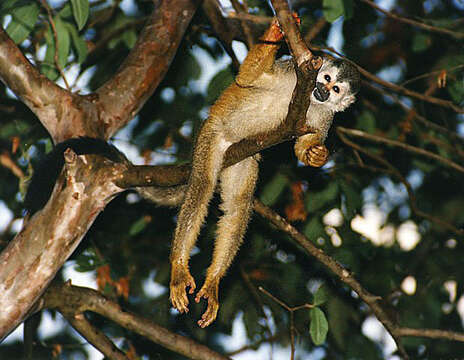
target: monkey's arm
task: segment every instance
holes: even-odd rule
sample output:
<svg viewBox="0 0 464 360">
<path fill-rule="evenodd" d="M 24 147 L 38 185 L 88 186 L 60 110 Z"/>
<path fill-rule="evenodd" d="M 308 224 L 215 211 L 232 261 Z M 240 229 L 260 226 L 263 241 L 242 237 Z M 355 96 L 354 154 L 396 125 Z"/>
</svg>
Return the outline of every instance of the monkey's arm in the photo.
<svg viewBox="0 0 464 360">
<path fill-rule="evenodd" d="M 258 43 L 251 48 L 247 56 L 240 67 L 239 73 L 236 78 L 236 84 L 240 87 L 247 87 L 252 86 L 254 81 L 259 78 L 259 76 L 266 72 L 271 73 L 273 69 L 274 60 L 277 52 L 280 47 L 280 43 L 283 39 L 283 35 L 276 20 L 274 20 L 271 25 L 265 33 L 260 39 Z"/>
<path fill-rule="evenodd" d="M 300 161 L 307 165 L 315 167 L 320 167 L 327 163 L 329 153 L 327 149 L 324 144 L 324 140 L 319 133 L 311 134 L 307 134 L 300 137 L 296 140 L 294 148 L 295 154 Z"/>
</svg>

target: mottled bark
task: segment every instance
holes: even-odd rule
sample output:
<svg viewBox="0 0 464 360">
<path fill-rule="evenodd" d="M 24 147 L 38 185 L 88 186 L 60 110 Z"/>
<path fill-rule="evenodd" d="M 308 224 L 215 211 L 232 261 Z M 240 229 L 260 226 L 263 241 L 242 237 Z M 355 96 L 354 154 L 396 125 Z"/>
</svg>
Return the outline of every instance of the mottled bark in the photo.
<svg viewBox="0 0 464 360">
<path fill-rule="evenodd" d="M 0 255 L 1 266 L 0 279 L 0 339 L 5 336 L 25 319 L 34 303 L 40 296 L 58 271 L 77 246 L 99 213 L 113 197 L 117 193 L 124 190 L 114 185 L 114 181 L 119 178 L 126 169 L 126 164 L 115 164 L 96 156 L 79 157 L 69 149 L 65 154 L 66 170 L 57 183 L 51 198 L 43 210 L 36 213 L 15 238 Z"/>
</svg>

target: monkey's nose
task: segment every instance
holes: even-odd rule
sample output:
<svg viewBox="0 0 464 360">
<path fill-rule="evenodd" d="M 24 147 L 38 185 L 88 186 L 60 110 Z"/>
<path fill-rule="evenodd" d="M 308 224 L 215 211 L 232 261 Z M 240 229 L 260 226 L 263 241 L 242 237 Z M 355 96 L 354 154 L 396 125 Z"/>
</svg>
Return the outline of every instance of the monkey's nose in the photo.
<svg viewBox="0 0 464 360">
<path fill-rule="evenodd" d="M 320 82 L 316 82 L 316 87 L 314 91 L 314 95 L 317 100 L 321 102 L 325 102 L 329 97 L 330 93 L 329 91 L 324 84 Z"/>
</svg>

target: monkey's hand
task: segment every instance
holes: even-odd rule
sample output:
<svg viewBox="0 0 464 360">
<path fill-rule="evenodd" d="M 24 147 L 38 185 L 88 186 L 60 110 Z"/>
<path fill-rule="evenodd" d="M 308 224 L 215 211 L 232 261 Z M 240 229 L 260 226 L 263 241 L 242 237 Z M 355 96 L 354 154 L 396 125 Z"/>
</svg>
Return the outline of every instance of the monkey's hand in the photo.
<svg viewBox="0 0 464 360">
<path fill-rule="evenodd" d="M 321 139 L 317 133 L 315 134 L 307 134 L 298 138 L 295 144 L 294 148 L 295 154 L 299 160 L 308 166 L 319 167 L 323 166 L 328 160 L 329 152 L 327 148 L 323 145 Z"/>
<path fill-rule="evenodd" d="M 304 161 L 302 160 L 306 165 L 309 165 L 315 167 L 320 167 L 326 164 L 328 160 L 329 152 L 327 148 L 323 145 L 318 145 L 310 147 L 305 151 Z"/>
<path fill-rule="evenodd" d="M 173 263 L 172 265 L 170 287 L 170 300 L 174 308 L 175 308 L 181 313 L 185 313 L 189 311 L 188 306 L 189 303 L 186 291 L 186 288 L 189 287 L 189 294 L 193 294 L 196 287 L 195 282 L 188 269 L 188 267 Z"/>
<path fill-rule="evenodd" d="M 207 300 L 208 302 L 207 308 L 201 319 L 198 321 L 198 325 L 202 328 L 209 326 L 216 318 L 218 311 L 219 307 L 218 294 L 218 289 L 219 281 L 214 279 L 212 280 L 207 278 L 205 283 L 201 289 L 197 294 L 195 300 L 197 303 L 203 298 Z"/>
</svg>

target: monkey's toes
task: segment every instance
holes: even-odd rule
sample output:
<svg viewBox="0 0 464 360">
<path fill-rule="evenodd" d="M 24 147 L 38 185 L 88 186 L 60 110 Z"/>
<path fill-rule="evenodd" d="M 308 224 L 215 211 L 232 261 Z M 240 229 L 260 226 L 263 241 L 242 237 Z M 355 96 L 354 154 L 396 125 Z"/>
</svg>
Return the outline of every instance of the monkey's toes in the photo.
<svg viewBox="0 0 464 360">
<path fill-rule="evenodd" d="M 201 319 L 198 321 L 198 325 L 202 328 L 204 328 L 208 326 L 216 319 L 219 307 L 218 294 L 218 283 L 211 284 L 205 283 L 201 290 L 197 294 L 195 300 L 197 303 L 203 298 L 207 300 L 208 302 L 207 308 Z"/>
<path fill-rule="evenodd" d="M 192 294 L 196 287 L 194 279 L 186 269 L 177 269 L 173 268 L 170 285 L 170 299 L 172 306 L 176 309 L 181 313 L 185 313 L 189 311 L 188 307 L 189 301 L 187 295 L 186 287 L 189 287 L 189 293 Z"/>
</svg>

